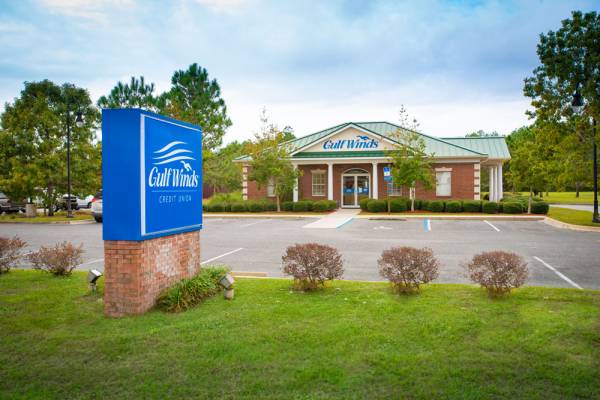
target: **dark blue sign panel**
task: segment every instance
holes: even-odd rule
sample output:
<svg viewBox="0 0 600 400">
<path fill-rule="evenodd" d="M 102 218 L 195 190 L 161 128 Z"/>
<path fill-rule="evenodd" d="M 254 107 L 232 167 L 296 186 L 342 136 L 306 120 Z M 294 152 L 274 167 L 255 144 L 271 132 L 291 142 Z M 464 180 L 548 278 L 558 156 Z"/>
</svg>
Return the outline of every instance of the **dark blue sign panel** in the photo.
<svg viewBox="0 0 600 400">
<path fill-rule="evenodd" d="M 200 229 L 202 225 L 202 139 L 199 127 L 139 109 L 107 109 L 102 112 L 103 139 L 103 240 L 128 240 L 137 241 Z"/>
<path fill-rule="evenodd" d="M 392 181 L 392 179 L 390 167 L 384 167 L 383 169 L 384 177 L 384 181 Z"/>
</svg>

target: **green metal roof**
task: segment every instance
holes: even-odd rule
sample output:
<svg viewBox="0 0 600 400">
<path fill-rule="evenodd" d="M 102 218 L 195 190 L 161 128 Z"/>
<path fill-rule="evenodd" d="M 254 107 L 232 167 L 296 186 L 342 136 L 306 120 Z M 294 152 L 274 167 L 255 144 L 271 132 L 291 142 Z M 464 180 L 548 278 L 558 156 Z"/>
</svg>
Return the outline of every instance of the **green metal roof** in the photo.
<svg viewBox="0 0 600 400">
<path fill-rule="evenodd" d="M 443 138 L 444 141 L 472 149 L 478 152 L 488 155 L 489 158 L 500 159 L 509 159 L 511 158 L 509 150 L 504 137 L 502 136 L 498 136 L 494 137 L 455 137 Z"/>
<path fill-rule="evenodd" d="M 398 130 L 409 131 L 397 125 L 382 121 L 376 122 L 348 122 L 302 137 L 291 140 L 281 145 L 288 146 L 290 153 L 298 152 L 291 157 L 295 159 L 304 158 L 329 158 L 352 157 L 385 157 L 384 151 L 352 151 L 330 152 L 304 152 L 299 150 L 306 148 L 324 138 L 347 127 L 353 126 L 394 142 L 393 136 Z M 425 143 L 427 153 L 439 158 L 448 157 L 470 157 L 479 158 L 484 157 L 510 159 L 510 155 L 503 137 L 483 138 L 438 138 L 419 133 Z M 235 161 L 250 161 L 249 156 L 241 156 Z"/>
</svg>

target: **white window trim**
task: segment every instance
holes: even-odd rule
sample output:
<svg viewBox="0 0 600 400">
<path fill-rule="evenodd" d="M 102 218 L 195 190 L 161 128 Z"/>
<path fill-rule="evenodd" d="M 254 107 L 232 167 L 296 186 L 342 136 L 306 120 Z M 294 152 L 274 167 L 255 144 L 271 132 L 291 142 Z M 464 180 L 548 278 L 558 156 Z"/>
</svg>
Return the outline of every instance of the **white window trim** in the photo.
<svg viewBox="0 0 600 400">
<path fill-rule="evenodd" d="M 401 185 L 396 185 L 392 180 L 391 184 L 390 182 L 392 190 L 389 190 L 389 196 L 392 197 L 402 197 L 403 195 L 403 186 Z M 395 185 L 399 190 L 396 193 L 393 189 Z"/>
<path fill-rule="evenodd" d="M 274 179 L 272 178 L 270 178 L 267 184 L 267 197 L 276 197 L 275 190 Z"/>
<path fill-rule="evenodd" d="M 452 171 L 447 168 L 443 168 L 437 169 L 436 167 L 436 197 L 451 197 L 452 195 Z M 439 192 L 438 177 L 438 173 L 448 173 L 449 177 L 449 181 L 448 186 L 449 187 L 448 194 L 440 194 Z"/>
<path fill-rule="evenodd" d="M 325 197 L 327 193 L 326 192 L 326 186 L 327 186 L 325 177 L 326 171 L 324 170 L 312 170 L 311 173 L 311 195 L 314 197 Z M 316 183 L 316 185 L 314 180 L 315 176 L 321 176 L 323 180 L 322 179 L 322 183 Z M 322 186 L 322 193 L 315 193 L 315 185 Z"/>
</svg>

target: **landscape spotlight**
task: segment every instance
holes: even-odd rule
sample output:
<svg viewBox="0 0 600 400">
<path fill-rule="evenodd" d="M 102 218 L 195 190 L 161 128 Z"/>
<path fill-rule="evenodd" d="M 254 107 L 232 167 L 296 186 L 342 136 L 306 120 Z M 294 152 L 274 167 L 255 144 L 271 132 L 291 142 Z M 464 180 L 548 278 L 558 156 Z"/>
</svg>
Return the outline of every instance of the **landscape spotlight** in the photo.
<svg viewBox="0 0 600 400">
<path fill-rule="evenodd" d="M 82 113 L 81 111 L 78 111 L 76 115 L 76 126 L 80 128 L 82 127 L 84 123 Z"/>
<path fill-rule="evenodd" d="M 219 284 L 225 288 L 226 289 L 231 289 L 234 283 L 234 279 L 230 274 L 226 274 L 219 280 Z"/>
<path fill-rule="evenodd" d="M 97 287 L 97 281 L 103 274 L 99 271 L 95 269 L 93 269 L 89 271 L 88 276 L 88 281 L 93 291 L 95 291 Z"/>
</svg>

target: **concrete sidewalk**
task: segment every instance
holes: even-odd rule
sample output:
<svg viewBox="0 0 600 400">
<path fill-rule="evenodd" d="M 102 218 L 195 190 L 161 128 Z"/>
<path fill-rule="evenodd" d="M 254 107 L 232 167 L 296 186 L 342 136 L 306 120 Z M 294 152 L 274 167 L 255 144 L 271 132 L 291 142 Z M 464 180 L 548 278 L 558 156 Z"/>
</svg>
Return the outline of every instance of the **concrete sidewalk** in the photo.
<svg viewBox="0 0 600 400">
<path fill-rule="evenodd" d="M 303 228 L 314 229 L 335 229 L 347 223 L 357 216 L 360 212 L 360 209 L 338 209 L 338 210 L 316 221 L 303 226 Z"/>
</svg>

